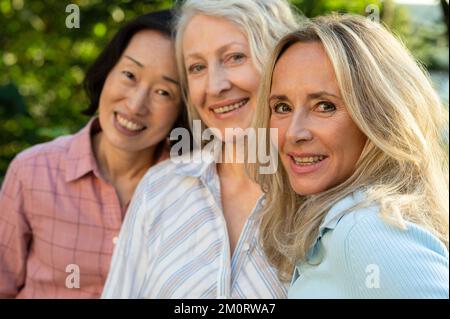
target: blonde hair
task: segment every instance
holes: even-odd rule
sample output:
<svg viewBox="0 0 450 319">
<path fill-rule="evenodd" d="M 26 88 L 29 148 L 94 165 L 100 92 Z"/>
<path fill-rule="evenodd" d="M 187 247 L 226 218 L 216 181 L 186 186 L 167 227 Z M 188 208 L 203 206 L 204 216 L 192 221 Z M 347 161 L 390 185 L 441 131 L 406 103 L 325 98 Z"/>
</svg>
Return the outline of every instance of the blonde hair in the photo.
<svg viewBox="0 0 450 319">
<path fill-rule="evenodd" d="M 364 190 L 367 198 L 359 207 L 369 205 L 374 202 L 379 204 L 381 217 L 387 222 L 401 228 L 405 228 L 405 220 L 413 222 L 429 230 L 448 246 L 448 158 L 441 143 L 448 116 L 423 67 L 417 64 L 405 47 L 389 32 L 382 26 L 363 17 L 350 15 L 334 15 L 315 19 L 307 23 L 299 30 L 286 36 L 278 43 L 264 73 L 258 99 L 259 108 L 252 126 L 268 128 L 270 115 L 268 103 L 272 80 L 272 75 L 276 62 L 289 46 L 298 42 L 321 42 L 333 66 L 343 100 L 353 121 L 368 138 L 352 176 L 342 184 L 314 195 L 300 196 L 292 190 L 285 169 L 281 166 L 276 173 L 271 175 L 258 175 L 260 163 L 249 165 L 250 175 L 262 186 L 267 198 L 261 225 L 261 236 L 265 252 L 271 262 L 278 269 L 281 280 L 289 280 L 295 263 L 305 258 L 318 233 L 319 227 L 329 209 L 339 200 L 358 190 Z M 265 140 L 267 147 L 271 141 Z"/>
<path fill-rule="evenodd" d="M 247 37 L 251 53 L 252 60 L 256 68 L 260 73 L 275 45 L 280 38 L 298 28 L 299 24 L 300 18 L 286 0 L 186 0 L 180 7 L 175 21 L 176 35 L 175 39 L 176 59 L 179 72 L 183 98 L 188 108 L 189 122 L 192 127 L 192 120 L 199 118 L 195 108 L 190 101 L 189 97 L 187 76 L 185 68 L 182 47 L 182 42 L 185 29 L 190 21 L 195 15 L 199 14 L 226 19 L 233 23 L 241 29 Z"/>
</svg>

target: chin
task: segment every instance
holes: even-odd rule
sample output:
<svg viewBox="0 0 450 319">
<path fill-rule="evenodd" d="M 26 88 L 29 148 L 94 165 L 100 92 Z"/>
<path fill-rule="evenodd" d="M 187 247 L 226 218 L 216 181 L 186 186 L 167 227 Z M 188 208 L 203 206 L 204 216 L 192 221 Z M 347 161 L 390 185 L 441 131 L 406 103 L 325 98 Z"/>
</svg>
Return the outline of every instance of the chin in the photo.
<svg viewBox="0 0 450 319">
<path fill-rule="evenodd" d="M 314 185 L 314 181 L 312 181 L 312 187 L 310 184 L 306 185 L 304 184 L 305 180 L 301 183 L 297 183 L 292 181 L 290 183 L 292 188 L 296 194 L 303 196 L 312 195 L 317 194 L 324 191 L 325 189 L 319 185 Z"/>
<path fill-rule="evenodd" d="M 232 142 L 234 140 L 234 136 L 236 136 L 236 132 L 234 132 L 234 130 L 239 129 L 241 129 L 245 131 L 247 128 L 248 127 L 243 127 L 239 125 L 231 125 L 233 126 L 221 127 L 216 127 L 220 132 L 221 136 L 221 140 L 224 142 L 228 142 L 231 141 Z M 232 134 L 233 138 L 230 140 L 230 138 L 227 139 L 227 129 L 230 131 L 228 134 Z M 243 135 L 241 134 L 237 135 L 239 136 Z"/>
</svg>

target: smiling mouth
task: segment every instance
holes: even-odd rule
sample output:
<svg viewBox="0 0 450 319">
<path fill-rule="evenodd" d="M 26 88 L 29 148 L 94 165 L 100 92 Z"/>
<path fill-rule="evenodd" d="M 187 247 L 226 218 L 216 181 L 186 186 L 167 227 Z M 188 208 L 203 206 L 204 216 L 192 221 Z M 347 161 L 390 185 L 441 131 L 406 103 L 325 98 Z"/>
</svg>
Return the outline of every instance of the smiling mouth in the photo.
<svg viewBox="0 0 450 319">
<path fill-rule="evenodd" d="M 302 157 L 298 157 L 290 155 L 290 156 L 296 165 L 301 166 L 310 166 L 318 163 L 322 161 L 328 157 L 323 155 L 314 156 Z"/>
<path fill-rule="evenodd" d="M 228 105 L 220 107 L 214 108 L 211 110 L 216 114 L 225 114 L 233 111 L 243 107 L 249 101 L 249 97 L 238 102 Z"/>
<path fill-rule="evenodd" d="M 135 122 L 125 118 L 118 113 L 115 113 L 115 116 L 118 124 L 122 127 L 130 131 L 137 132 L 146 129 L 146 126 Z"/>
</svg>

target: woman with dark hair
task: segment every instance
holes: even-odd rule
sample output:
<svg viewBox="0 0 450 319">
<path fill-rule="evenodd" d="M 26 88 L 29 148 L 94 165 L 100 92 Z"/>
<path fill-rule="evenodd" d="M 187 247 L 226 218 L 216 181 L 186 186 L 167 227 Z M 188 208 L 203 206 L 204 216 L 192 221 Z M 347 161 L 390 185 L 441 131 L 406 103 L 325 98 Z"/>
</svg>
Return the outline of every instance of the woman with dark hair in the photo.
<svg viewBox="0 0 450 319">
<path fill-rule="evenodd" d="M 139 181 L 150 167 L 167 158 L 169 153 L 168 135 L 172 128 L 185 125 L 185 109 L 182 104 L 171 36 L 172 11 L 167 10 L 140 16 L 121 28 L 89 70 L 85 80 L 85 88 L 90 99 L 90 105 L 84 114 L 93 115 L 98 112 L 81 131 L 73 135 L 58 138 L 51 142 L 35 146 L 19 154 L 10 165 L 0 195 L 0 297 L 33 298 L 95 298 L 100 296 L 107 274 L 113 249 L 129 202 Z"/>
</svg>

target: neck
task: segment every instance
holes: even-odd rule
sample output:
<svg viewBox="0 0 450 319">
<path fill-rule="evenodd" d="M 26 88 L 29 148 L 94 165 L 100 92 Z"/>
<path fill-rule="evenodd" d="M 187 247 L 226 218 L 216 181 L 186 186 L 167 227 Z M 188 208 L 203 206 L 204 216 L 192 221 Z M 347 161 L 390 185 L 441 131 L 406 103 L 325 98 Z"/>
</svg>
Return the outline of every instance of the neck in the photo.
<svg viewBox="0 0 450 319">
<path fill-rule="evenodd" d="M 222 150 L 222 155 L 223 163 L 218 163 L 218 172 L 221 177 L 225 177 L 232 178 L 236 180 L 249 180 L 249 179 L 245 171 L 244 163 L 237 163 L 237 151 L 243 151 L 237 149 L 236 145 L 233 143 L 232 147 L 233 151 L 232 154 L 227 152 L 226 151 L 224 143 Z M 230 147 L 230 145 L 227 146 Z"/>
<path fill-rule="evenodd" d="M 218 174 L 222 177 L 232 178 L 236 180 L 244 180 L 248 179 L 248 177 L 245 172 L 244 165 L 245 164 L 227 163 L 218 163 Z"/>
<path fill-rule="evenodd" d="M 103 132 L 100 132 L 93 137 L 93 146 L 94 152 L 100 172 L 105 179 L 112 184 L 121 179 L 126 178 L 127 180 L 140 179 L 152 165 L 154 161 L 155 150 L 155 146 L 136 152 L 132 152 L 121 150 L 111 145 L 104 136 Z"/>
</svg>

